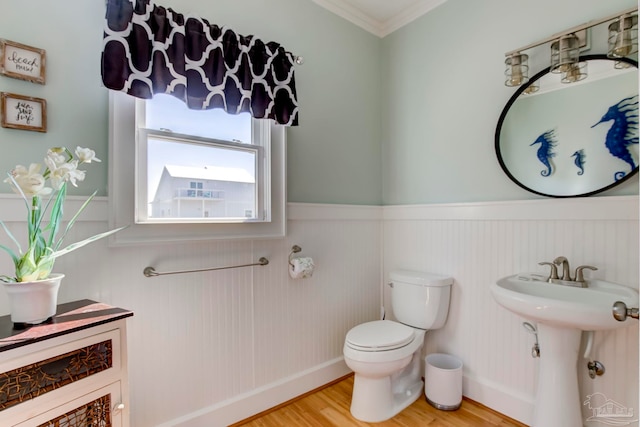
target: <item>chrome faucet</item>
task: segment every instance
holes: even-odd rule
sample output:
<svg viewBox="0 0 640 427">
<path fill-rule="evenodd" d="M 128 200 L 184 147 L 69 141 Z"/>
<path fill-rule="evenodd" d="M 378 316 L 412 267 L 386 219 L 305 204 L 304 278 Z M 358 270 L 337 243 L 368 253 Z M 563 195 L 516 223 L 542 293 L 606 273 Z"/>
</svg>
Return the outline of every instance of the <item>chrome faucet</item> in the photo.
<svg viewBox="0 0 640 427">
<path fill-rule="evenodd" d="M 547 282 L 561 285 L 586 288 L 588 285 L 584 278 L 583 270 L 587 269 L 596 271 L 598 268 L 587 265 L 583 265 L 576 268 L 575 273 L 575 277 L 571 277 L 569 260 L 563 256 L 558 256 L 552 263 L 548 262 L 540 262 L 539 265 L 549 265 L 551 269 Z M 558 266 L 562 266 L 562 277 L 559 277 L 558 272 Z"/>
</svg>

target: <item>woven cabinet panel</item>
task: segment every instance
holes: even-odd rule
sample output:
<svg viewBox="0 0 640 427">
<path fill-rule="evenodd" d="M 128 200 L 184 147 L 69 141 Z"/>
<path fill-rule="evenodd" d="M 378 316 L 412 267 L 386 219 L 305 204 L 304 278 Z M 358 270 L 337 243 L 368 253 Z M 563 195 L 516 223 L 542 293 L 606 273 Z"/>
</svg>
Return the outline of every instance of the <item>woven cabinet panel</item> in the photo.
<svg viewBox="0 0 640 427">
<path fill-rule="evenodd" d="M 112 427 L 110 406 L 110 395 L 106 395 L 84 405 L 45 423 L 41 424 L 37 427 Z"/>
<path fill-rule="evenodd" d="M 111 339 L 94 344 L 51 358 L 32 364 L 28 365 L 0 374 L 0 411 L 4 409 L 35 398 L 46 393 L 113 367 L 113 352 Z"/>
</svg>

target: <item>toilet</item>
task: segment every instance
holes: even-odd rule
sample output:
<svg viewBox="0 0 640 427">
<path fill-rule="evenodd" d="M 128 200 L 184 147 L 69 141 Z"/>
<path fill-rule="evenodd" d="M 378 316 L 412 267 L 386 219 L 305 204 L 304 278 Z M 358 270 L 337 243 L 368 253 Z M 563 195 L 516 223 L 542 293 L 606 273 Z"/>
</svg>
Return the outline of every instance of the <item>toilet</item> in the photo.
<svg viewBox="0 0 640 427">
<path fill-rule="evenodd" d="M 355 326 L 347 333 L 343 350 L 344 358 L 347 365 L 355 374 L 350 412 L 356 419 L 366 422 L 380 422 L 393 417 L 415 401 L 422 393 L 424 387 L 421 372 L 422 349 L 426 331 L 441 328 L 445 323 L 449 308 L 450 292 L 453 279 L 449 277 L 422 272 L 403 270 L 397 270 L 390 273 L 391 301 L 394 315 L 397 321 L 387 320 L 372 321 Z"/>
</svg>

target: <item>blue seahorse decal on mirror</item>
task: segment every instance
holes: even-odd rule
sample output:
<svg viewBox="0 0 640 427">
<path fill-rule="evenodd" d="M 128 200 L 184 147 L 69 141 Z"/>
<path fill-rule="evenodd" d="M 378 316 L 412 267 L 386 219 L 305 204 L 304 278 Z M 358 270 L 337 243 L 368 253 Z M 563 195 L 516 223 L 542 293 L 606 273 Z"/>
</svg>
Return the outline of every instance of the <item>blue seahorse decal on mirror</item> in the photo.
<svg viewBox="0 0 640 427">
<path fill-rule="evenodd" d="M 630 165 L 630 172 L 632 172 L 637 166 L 629 149 L 629 145 L 638 143 L 638 94 L 624 99 L 610 107 L 598 122 L 590 127 L 593 128 L 603 122 L 614 121 L 607 133 L 605 141 L 605 145 L 611 155 L 620 159 Z M 614 174 L 614 178 L 617 182 L 628 174 L 624 171 L 619 171 Z"/>
<path fill-rule="evenodd" d="M 574 162 L 574 163 L 579 170 L 576 175 L 582 175 L 584 174 L 584 170 L 585 158 L 586 156 L 583 149 L 582 149 L 575 151 L 571 157 L 575 157 Z"/>
<path fill-rule="evenodd" d="M 552 129 L 540 135 L 530 146 L 541 144 L 537 151 L 537 159 L 547 168 L 539 173 L 544 177 L 549 177 L 553 172 L 553 168 L 550 160 L 556 155 L 553 149 L 556 145 L 556 141 L 555 130 Z"/>
</svg>

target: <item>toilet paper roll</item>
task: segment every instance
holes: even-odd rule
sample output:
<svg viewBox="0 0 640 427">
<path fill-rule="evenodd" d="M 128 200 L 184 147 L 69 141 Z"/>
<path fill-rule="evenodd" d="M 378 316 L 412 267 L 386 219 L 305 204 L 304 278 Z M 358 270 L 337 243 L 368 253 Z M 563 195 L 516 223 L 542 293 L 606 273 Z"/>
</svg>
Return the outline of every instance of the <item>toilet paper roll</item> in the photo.
<svg viewBox="0 0 640 427">
<path fill-rule="evenodd" d="M 291 259 L 289 267 L 289 273 L 292 279 L 301 279 L 313 277 L 312 276 L 315 266 L 312 257 L 298 257 Z"/>
</svg>

